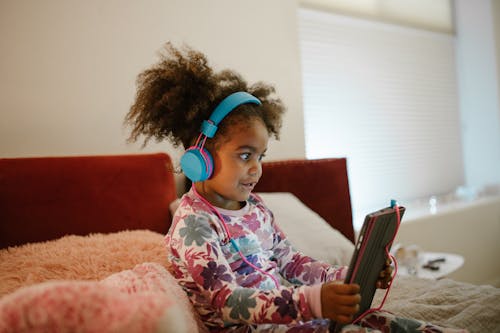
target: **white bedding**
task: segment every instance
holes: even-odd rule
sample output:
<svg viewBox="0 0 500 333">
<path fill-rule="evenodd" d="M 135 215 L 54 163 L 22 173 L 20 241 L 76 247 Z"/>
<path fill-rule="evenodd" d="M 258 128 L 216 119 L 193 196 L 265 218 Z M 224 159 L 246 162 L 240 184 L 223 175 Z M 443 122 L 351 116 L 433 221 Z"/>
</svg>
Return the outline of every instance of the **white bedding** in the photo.
<svg viewBox="0 0 500 333">
<path fill-rule="evenodd" d="M 333 228 L 315 212 L 310 209 L 291 193 L 273 192 L 275 193 L 258 193 L 265 203 L 272 211 L 276 222 L 286 235 L 289 240 L 296 249 L 315 259 L 324 261 L 334 265 L 348 265 L 354 249 L 354 244 L 342 234 Z"/>
<path fill-rule="evenodd" d="M 413 277 L 398 277 L 395 280 L 383 309 L 404 317 L 419 319 L 443 326 L 468 329 L 472 333 L 500 333 L 500 289 L 490 286 L 479 286 L 467 283 L 462 283 L 449 279 L 429 280 Z M 348 265 L 355 246 L 339 232 L 330 227 L 320 216 L 308 208 L 290 193 L 261 193 L 260 195 L 275 215 L 276 220 L 295 247 L 314 258 L 334 264 Z M 385 290 L 378 290 L 371 307 L 376 307 L 381 303 Z"/>
<path fill-rule="evenodd" d="M 500 289 L 487 285 L 479 286 L 467 283 L 458 282 L 450 279 L 429 280 L 413 277 L 397 277 L 389 293 L 384 309 L 403 317 L 409 317 L 430 322 L 448 327 L 465 328 L 472 333 L 500 333 Z M 372 306 L 379 306 L 385 291 L 377 290 Z"/>
</svg>

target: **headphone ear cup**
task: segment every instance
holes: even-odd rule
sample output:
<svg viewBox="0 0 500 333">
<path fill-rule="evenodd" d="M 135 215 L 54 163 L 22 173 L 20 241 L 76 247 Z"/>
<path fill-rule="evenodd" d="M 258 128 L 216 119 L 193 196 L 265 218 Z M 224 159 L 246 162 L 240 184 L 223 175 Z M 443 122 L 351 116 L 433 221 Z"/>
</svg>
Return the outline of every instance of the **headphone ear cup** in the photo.
<svg viewBox="0 0 500 333">
<path fill-rule="evenodd" d="M 207 180 L 212 175 L 213 169 L 213 160 L 209 152 L 205 148 L 201 148 L 194 146 L 188 149 L 181 158 L 181 167 L 185 175 L 193 182 L 197 182 Z"/>
</svg>

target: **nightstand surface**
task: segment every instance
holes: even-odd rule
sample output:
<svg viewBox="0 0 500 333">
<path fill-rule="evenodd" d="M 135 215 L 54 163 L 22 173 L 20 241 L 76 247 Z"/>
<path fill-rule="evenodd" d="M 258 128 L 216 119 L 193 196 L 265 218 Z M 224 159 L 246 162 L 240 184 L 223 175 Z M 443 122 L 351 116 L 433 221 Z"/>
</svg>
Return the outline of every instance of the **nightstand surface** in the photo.
<svg viewBox="0 0 500 333">
<path fill-rule="evenodd" d="M 439 279 L 445 277 L 451 273 L 458 269 L 462 266 L 464 262 L 464 258 L 460 255 L 451 253 L 439 252 L 424 252 L 419 253 L 419 262 L 417 270 L 415 276 L 423 278 L 432 279 Z M 439 258 L 444 258 L 444 261 L 436 264 L 440 268 L 436 270 L 427 269 L 422 267 L 430 260 L 441 259 Z M 409 275 L 408 268 L 404 266 L 399 267 L 398 275 L 404 276 Z"/>
</svg>

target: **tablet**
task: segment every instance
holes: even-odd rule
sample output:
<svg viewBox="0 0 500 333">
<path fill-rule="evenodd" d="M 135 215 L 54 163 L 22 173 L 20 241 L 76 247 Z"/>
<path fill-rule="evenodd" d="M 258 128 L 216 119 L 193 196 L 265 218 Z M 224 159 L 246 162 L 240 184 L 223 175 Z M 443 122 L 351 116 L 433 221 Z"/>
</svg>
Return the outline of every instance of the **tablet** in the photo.
<svg viewBox="0 0 500 333">
<path fill-rule="evenodd" d="M 376 289 L 376 283 L 379 275 L 384 266 L 386 259 L 386 252 L 385 248 L 390 249 L 393 240 L 398 229 L 398 225 L 405 211 L 405 207 L 399 206 L 399 221 L 396 212 L 396 207 L 388 207 L 377 211 L 367 215 L 359 234 L 344 283 L 354 283 L 359 284 L 361 299 L 359 312 L 354 315 L 355 319 L 370 308 Z M 343 325 L 336 325 L 336 328 Z"/>
</svg>

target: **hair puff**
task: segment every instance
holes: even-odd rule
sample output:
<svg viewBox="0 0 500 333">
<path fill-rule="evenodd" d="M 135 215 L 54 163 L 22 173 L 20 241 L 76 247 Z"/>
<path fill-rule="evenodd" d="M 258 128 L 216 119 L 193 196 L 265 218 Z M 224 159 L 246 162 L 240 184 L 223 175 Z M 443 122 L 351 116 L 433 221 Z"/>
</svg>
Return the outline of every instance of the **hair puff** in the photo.
<svg viewBox="0 0 500 333">
<path fill-rule="evenodd" d="M 237 108 L 244 110 L 253 110 L 247 114 L 240 112 L 241 116 L 228 115 L 221 123 L 215 137 L 222 136 L 226 131 L 226 127 L 250 117 L 259 117 L 265 125 L 270 135 L 278 139 L 282 121 L 282 116 L 285 109 L 280 99 L 275 96 L 275 89 L 270 85 L 261 82 L 248 86 L 246 81 L 236 72 L 231 70 L 223 70 L 215 73 L 209 65 L 205 55 L 188 47 L 177 49 L 169 41 L 160 55 L 160 61 L 156 64 L 140 73 L 136 80 L 137 89 L 135 100 L 125 118 L 125 124 L 133 127 L 128 142 L 137 141 L 140 136 L 144 136 L 144 147 L 152 138 L 158 142 L 166 139 L 172 142 L 175 147 L 181 145 L 186 148 L 192 145 L 193 141 L 199 134 L 200 127 L 203 120 L 208 119 L 214 109 L 222 100 L 233 92 L 246 91 L 258 98 L 262 102 L 261 106 L 243 105 Z"/>
</svg>

